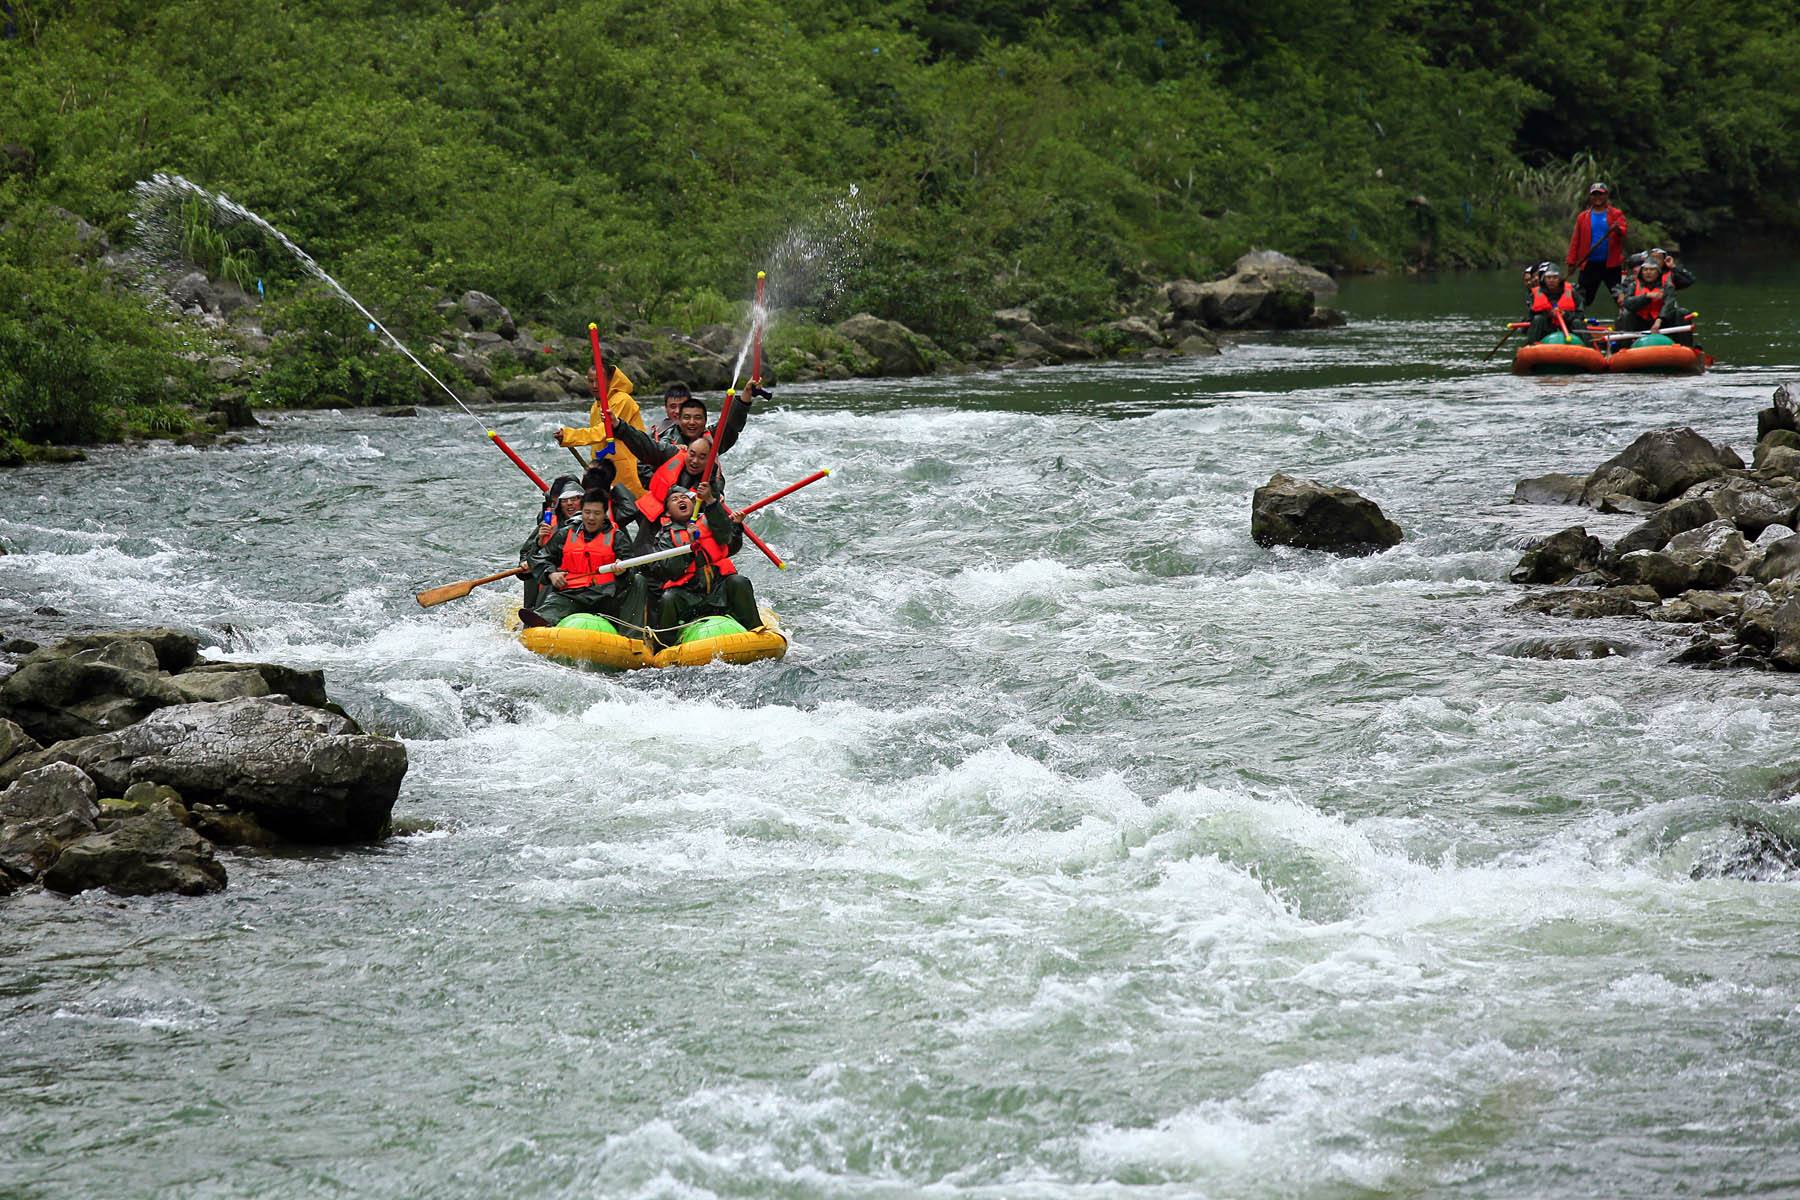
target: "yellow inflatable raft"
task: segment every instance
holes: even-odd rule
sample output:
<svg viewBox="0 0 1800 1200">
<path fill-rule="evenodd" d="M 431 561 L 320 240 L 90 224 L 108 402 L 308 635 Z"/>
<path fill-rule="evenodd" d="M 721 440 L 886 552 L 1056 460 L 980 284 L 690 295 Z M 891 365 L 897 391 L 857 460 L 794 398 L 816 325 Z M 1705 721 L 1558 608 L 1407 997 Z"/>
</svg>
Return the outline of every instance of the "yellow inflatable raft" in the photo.
<svg viewBox="0 0 1800 1200">
<path fill-rule="evenodd" d="M 746 632 L 737 623 L 721 617 L 706 617 L 687 627 L 680 642 L 655 651 L 643 641 L 617 632 L 601 619 L 597 627 L 581 628 L 587 622 L 572 618 L 573 624 L 521 629 L 520 640 L 526 649 L 551 659 L 593 665 L 612 670 L 698 666 L 717 661 L 740 665 L 784 656 L 789 645 L 774 613 L 766 607 L 760 609 L 764 628 Z"/>
</svg>

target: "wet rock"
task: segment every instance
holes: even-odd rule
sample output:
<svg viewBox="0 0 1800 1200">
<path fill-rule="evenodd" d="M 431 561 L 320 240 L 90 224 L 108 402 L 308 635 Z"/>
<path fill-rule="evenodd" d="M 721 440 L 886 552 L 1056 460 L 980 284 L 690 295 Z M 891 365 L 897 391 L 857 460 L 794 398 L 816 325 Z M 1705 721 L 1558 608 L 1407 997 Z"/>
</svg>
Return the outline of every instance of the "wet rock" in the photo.
<svg viewBox="0 0 1800 1200">
<path fill-rule="evenodd" d="M 143 895 L 170 892 L 192 896 L 222 890 L 226 884 L 226 870 L 217 862 L 212 845 L 182 822 L 167 806 L 123 819 L 105 831 L 66 844 L 42 878 L 46 887 L 68 895 L 102 887 L 122 895 Z"/>
<path fill-rule="evenodd" d="M 58 654 L 72 654 L 80 650 L 102 648 L 119 641 L 146 642 L 155 653 L 157 667 L 171 673 L 185 670 L 198 660 L 200 641 L 193 635 L 167 626 L 82 634 L 63 639 L 51 649 Z"/>
<path fill-rule="evenodd" d="M 1498 653 L 1512 657 L 1540 660 L 1592 660 L 1634 654 L 1638 648 L 1632 644 L 1611 639 L 1592 637 L 1571 637 L 1567 638 L 1527 638 L 1498 647 Z"/>
<path fill-rule="evenodd" d="M 1771 432 L 1778 430 L 1800 430 L 1800 422 L 1797 418 L 1794 395 L 1786 384 L 1775 389 L 1771 406 L 1758 412 L 1757 436 L 1759 444 Z"/>
<path fill-rule="evenodd" d="M 8 719 L 0 719 L 0 765 L 17 755 L 34 752 L 42 748 L 40 743 L 23 730 L 17 723 Z"/>
<path fill-rule="evenodd" d="M 1734 478 L 1727 481 L 1707 498 L 1721 519 L 1731 521 L 1747 538 L 1756 539 L 1771 525 L 1793 526 L 1800 506 L 1800 486 L 1784 486 L 1750 479 Z"/>
<path fill-rule="evenodd" d="M 1774 429 L 1760 437 L 1753 454 L 1752 465 L 1758 469 L 1766 468 L 1768 455 L 1778 449 L 1800 449 L 1800 431 L 1788 429 Z"/>
<path fill-rule="evenodd" d="M 1744 644 L 1764 654 L 1771 664 L 1786 670 L 1800 670 L 1800 597 L 1774 595 L 1765 591 L 1753 591 L 1745 596 L 1738 625 L 1738 635 Z"/>
<path fill-rule="evenodd" d="M 1721 586 L 1736 576 L 1748 574 L 1760 563 L 1764 553 L 1752 548 L 1734 524 L 1727 520 L 1719 520 L 1676 535 L 1666 544 L 1665 552 L 1717 582 L 1708 586 Z"/>
<path fill-rule="evenodd" d="M 223 690 L 217 695 L 194 694 L 193 700 L 229 699 L 241 696 L 284 695 L 303 705 L 325 709 L 330 704 L 322 671 L 301 669 L 271 663 L 207 661 L 200 663 L 177 676 L 172 682 L 185 691 L 192 687 L 208 687 L 213 679 L 226 680 L 239 689 L 235 691 Z"/>
<path fill-rule="evenodd" d="M 1598 508 L 1603 506 L 1603 502 L 1610 501 L 1616 504 L 1620 499 L 1645 500 L 1653 498 L 1655 489 L 1649 481 L 1632 469 L 1621 466 L 1609 466 L 1596 470 L 1584 481 L 1580 502 L 1585 505 Z"/>
<path fill-rule="evenodd" d="M 100 662 L 91 657 L 110 652 L 92 649 L 73 655 L 62 655 L 54 649 L 34 652 L 0 686 L 0 710 L 44 744 L 130 726 L 161 707 L 182 702 L 183 697 L 166 676 Z"/>
<path fill-rule="evenodd" d="M 472 330 L 495 333 L 507 340 L 513 340 L 517 334 L 517 327 L 509 310 L 492 297 L 484 293 L 472 290 L 463 293 L 458 303 L 459 310 Z"/>
<path fill-rule="evenodd" d="M 1771 822 L 1760 818 L 1733 817 L 1731 824 L 1736 838 L 1721 854 L 1695 863 L 1690 876 L 1696 880 L 1713 877 L 1765 882 L 1791 879 L 1800 874 L 1800 840 L 1790 831 L 1776 828 Z"/>
<path fill-rule="evenodd" d="M 417 408 L 409 405 L 381 410 L 379 415 L 385 418 L 412 418 L 417 416 Z"/>
<path fill-rule="evenodd" d="M 1800 534 L 1781 539 L 1767 545 L 1762 561 L 1755 569 L 1754 577 L 1758 583 L 1764 585 L 1800 574 Z"/>
<path fill-rule="evenodd" d="M 86 773 L 66 763 L 51 763 L 26 772 L 0 794 L 0 871 L 19 883 L 34 880 L 49 867 L 65 844 L 94 830 L 99 814 L 96 784 Z"/>
<path fill-rule="evenodd" d="M 1516 483 L 1511 503 L 1525 505 L 1572 505 L 1581 502 L 1586 482 L 1584 478 L 1560 473 L 1553 473 L 1520 480 Z"/>
<path fill-rule="evenodd" d="M 1768 451 L 1762 458 L 1758 468 L 1773 477 L 1790 479 L 1800 477 L 1800 449 L 1778 446 Z"/>
<path fill-rule="evenodd" d="M 937 356 L 930 343 L 900 323 L 881 319 L 867 313 L 852 316 L 836 326 L 836 332 L 869 356 L 879 374 L 885 376 L 912 376 L 930 372 Z"/>
<path fill-rule="evenodd" d="M 1660 550 L 1677 534 L 1698 528 L 1719 519 L 1719 515 L 1708 499 L 1700 498 L 1679 501 L 1661 508 L 1615 543 L 1614 549 L 1621 554 L 1637 550 Z"/>
<path fill-rule="evenodd" d="M 532 405 L 539 407 L 557 407 L 566 405 L 567 393 L 559 380 L 537 376 L 521 376 L 509 380 L 499 386 L 495 393 L 496 399 L 503 403 Z"/>
<path fill-rule="evenodd" d="M 1590 619 L 1637 616 L 1644 606 L 1655 604 L 1661 599 L 1654 589 L 1640 585 L 1613 587 L 1596 590 L 1570 589 L 1547 591 L 1527 596 L 1507 607 L 1509 612 L 1529 612 L 1572 619 Z"/>
<path fill-rule="evenodd" d="M 1386 517 L 1376 504 L 1350 489 L 1277 473 L 1253 494 L 1251 533 L 1258 545 L 1286 545 L 1356 555 L 1371 553 L 1397 545 L 1403 538 L 1401 527 Z"/>
<path fill-rule="evenodd" d="M 1617 573 L 1621 583 L 1625 585 L 1640 585 L 1652 588 L 1659 597 L 1675 596 L 1691 587 L 1696 576 L 1693 567 L 1659 551 L 1634 551 L 1624 555 L 1618 560 Z"/>
<path fill-rule="evenodd" d="M 210 805 L 196 805 L 190 813 L 190 822 L 195 831 L 215 845 L 236 846 L 267 847 L 275 845 L 278 839 L 249 815 Z"/>
<path fill-rule="evenodd" d="M 1605 548 L 1599 539 L 1588 534 L 1584 527 L 1578 526 L 1562 530 L 1526 552 L 1508 578 L 1515 583 L 1562 583 L 1581 573 L 1594 571 L 1599 565 Z"/>
<path fill-rule="evenodd" d="M 1128 317 L 1108 324 L 1103 327 L 1114 343 L 1133 350 L 1142 350 L 1163 345 L 1164 339 L 1160 331 L 1141 317 Z"/>
<path fill-rule="evenodd" d="M 1222 352 L 1217 341 L 1209 336 L 1200 334 L 1191 334 L 1179 339 L 1174 348 L 1178 354 L 1188 357 L 1216 356 Z"/>
<path fill-rule="evenodd" d="M 1743 600 L 1743 594 L 1711 590 L 1692 589 L 1646 613 L 1651 620 L 1672 623 L 1696 623 L 1735 619 L 1740 612 Z"/>
<path fill-rule="evenodd" d="M 148 781 L 175 787 L 186 798 L 253 814 L 266 828 L 295 840 L 330 843 L 357 841 L 379 836 L 387 821 L 408 763 L 405 748 L 399 741 L 360 734 L 347 717 L 295 704 L 284 695 L 166 706 L 126 729 L 63 742 L 13 760 L 23 772 L 53 761 L 77 764 L 110 793 L 120 794 L 133 783 Z"/>
<path fill-rule="evenodd" d="M 1742 469 L 1744 462 L 1728 447 L 1716 446 L 1690 428 L 1649 431 L 1639 436 L 1625 451 L 1601 464 L 1594 474 L 1598 476 L 1612 466 L 1628 468 L 1646 480 L 1651 487 L 1650 499 L 1666 500 L 1679 496 L 1695 483 L 1721 475 L 1728 469 Z"/>
<path fill-rule="evenodd" d="M 1273 283 L 1322 295 L 1334 294 L 1338 289 L 1336 281 L 1324 272 L 1304 264 L 1282 253 L 1265 249 L 1254 249 L 1239 257 L 1234 266 L 1234 275 L 1256 275 Z"/>
</svg>

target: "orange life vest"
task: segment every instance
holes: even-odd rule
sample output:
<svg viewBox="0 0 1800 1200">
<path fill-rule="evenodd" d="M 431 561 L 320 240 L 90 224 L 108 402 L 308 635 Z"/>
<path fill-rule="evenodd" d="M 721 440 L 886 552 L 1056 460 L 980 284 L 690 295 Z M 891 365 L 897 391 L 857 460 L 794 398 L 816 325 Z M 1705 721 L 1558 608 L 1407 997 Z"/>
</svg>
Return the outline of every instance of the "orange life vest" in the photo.
<svg viewBox="0 0 1800 1200">
<path fill-rule="evenodd" d="M 1574 289 L 1565 283 L 1560 297 L 1553 303 L 1541 287 L 1533 287 L 1531 311 L 1535 313 L 1548 312 L 1555 308 L 1567 313 L 1575 311 L 1576 307 Z"/>
<path fill-rule="evenodd" d="M 1654 322 L 1659 319 L 1666 299 L 1667 277 L 1658 282 L 1657 288 L 1646 288 L 1640 280 L 1634 280 L 1633 298 L 1657 291 L 1664 292 L 1650 303 L 1637 311 L 1637 317 L 1646 322 Z"/>
<path fill-rule="evenodd" d="M 584 525 L 572 526 L 564 545 L 559 569 L 567 575 L 566 590 L 605 585 L 614 582 L 615 576 L 602 568 L 618 560 L 614 547 L 616 528 L 610 527 L 589 539 Z"/>
<path fill-rule="evenodd" d="M 637 508 L 647 522 L 659 522 L 665 511 L 668 495 L 675 487 L 686 467 L 686 453 L 684 451 L 673 456 L 656 469 L 645 489 L 643 496 L 637 500 Z M 715 494 L 722 494 L 721 472 L 715 463 L 713 474 Z"/>
<path fill-rule="evenodd" d="M 710 568 L 720 576 L 736 575 L 736 569 L 725 547 L 714 537 L 708 524 L 702 519 L 690 527 L 676 526 L 671 529 L 671 544 L 679 546 L 695 542 L 696 550 L 687 557 L 686 568 L 680 576 L 664 583 L 663 590 L 680 587 L 692 581 L 703 566 Z M 698 530 L 697 538 L 690 531 L 694 529 Z"/>
</svg>

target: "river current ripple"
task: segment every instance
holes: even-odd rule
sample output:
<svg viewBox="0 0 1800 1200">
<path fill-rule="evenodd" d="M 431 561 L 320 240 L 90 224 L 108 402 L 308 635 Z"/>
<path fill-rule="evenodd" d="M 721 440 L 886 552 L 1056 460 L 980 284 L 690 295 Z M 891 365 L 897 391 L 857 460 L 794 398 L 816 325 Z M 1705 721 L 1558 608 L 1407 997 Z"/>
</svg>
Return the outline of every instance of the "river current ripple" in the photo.
<svg viewBox="0 0 1800 1200">
<path fill-rule="evenodd" d="M 1215 360 L 785 388 L 730 456 L 740 502 L 828 464 L 836 473 L 759 521 L 794 570 L 741 560 L 796 639 L 785 662 L 611 678 L 535 660 L 499 627 L 509 590 L 422 612 L 418 588 L 502 567 L 530 524 L 530 491 L 457 412 L 277 414 L 236 449 L 100 450 L 87 465 L 0 474 L 0 629 L 39 637 L 103 624 L 189 623 L 226 655 L 319 667 L 359 720 L 406 738 L 413 763 L 396 814 L 427 830 L 337 854 L 225 855 L 231 887 L 210 899 L 19 896 L 0 903 L 0 1191 L 27 1196 L 1573 1196 L 1800 1190 L 1798 885 L 1690 877 L 1731 841 L 1733 817 L 1784 810 L 1770 790 L 1799 764 L 1800 680 L 1669 667 L 1667 627 L 1507 615 L 1521 541 L 1594 514 L 1508 506 L 1517 476 L 1591 467 L 1647 428 L 1680 423 L 1748 452 L 1755 411 L 1797 360 L 1790 345 L 1697 380 L 1522 380 L 1470 365 L 1492 340 L 1491 318 L 1441 316 L 1423 339 L 1410 318 L 1371 316 L 1344 331 L 1246 343 Z M 1348 484 L 1379 501 L 1409 536 L 1391 553 L 1350 561 L 1253 545 L 1249 493 L 1277 469 Z M 1529 662 L 1499 652 L 1523 636 L 1614 635 L 1645 653 L 1597 662 Z M 508 410 L 493 419 L 543 470 L 562 468 L 544 440 L 567 413 Z"/>
</svg>

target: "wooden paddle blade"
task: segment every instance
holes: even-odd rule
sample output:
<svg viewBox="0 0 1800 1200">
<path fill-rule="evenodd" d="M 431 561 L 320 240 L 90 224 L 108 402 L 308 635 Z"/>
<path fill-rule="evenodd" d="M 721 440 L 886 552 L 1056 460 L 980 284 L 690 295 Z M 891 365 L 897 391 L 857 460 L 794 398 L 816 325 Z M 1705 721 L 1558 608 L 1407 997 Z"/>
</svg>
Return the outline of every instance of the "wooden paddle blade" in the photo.
<svg viewBox="0 0 1800 1200">
<path fill-rule="evenodd" d="M 468 595 L 476 587 L 504 579 L 513 578 L 524 574 L 526 569 L 522 566 L 490 575 L 445 585 L 419 593 L 415 597 L 420 607 L 430 607 Z"/>
<path fill-rule="evenodd" d="M 473 579 L 441 586 L 417 594 L 416 601 L 422 607 L 432 607 L 468 595 L 477 583 Z"/>
</svg>

